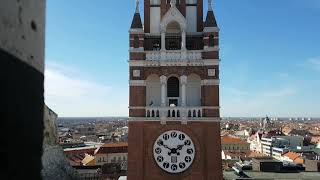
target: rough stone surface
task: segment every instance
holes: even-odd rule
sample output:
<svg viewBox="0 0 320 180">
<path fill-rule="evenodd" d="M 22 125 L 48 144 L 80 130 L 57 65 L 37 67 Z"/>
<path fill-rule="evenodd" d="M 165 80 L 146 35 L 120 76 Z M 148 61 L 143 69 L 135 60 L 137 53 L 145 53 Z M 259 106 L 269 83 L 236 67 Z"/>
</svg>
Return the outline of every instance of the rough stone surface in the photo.
<svg viewBox="0 0 320 180">
<path fill-rule="evenodd" d="M 45 27 L 45 8 L 46 0 L 1 0 L 0 11 L 0 48 L 15 56 L 38 70 L 43 73 L 44 71 L 44 67 Z"/>
<path fill-rule="evenodd" d="M 62 148 L 58 145 L 57 141 L 56 122 L 58 115 L 48 107 L 45 104 L 44 111 L 44 132 L 43 147 L 42 164 L 43 168 L 41 173 L 44 180 L 75 180 L 79 179 L 79 177 L 75 170 L 70 166 L 65 156 Z"/>
<path fill-rule="evenodd" d="M 43 163 L 42 175 L 43 179 L 46 180 L 76 180 L 80 179 L 78 175 L 74 169 L 69 165 L 66 159 L 62 149 L 60 146 L 44 145 L 43 148 L 42 165 Z"/>
<path fill-rule="evenodd" d="M 48 107 L 45 104 L 44 111 L 44 135 L 43 144 L 52 145 L 57 145 L 57 140 L 58 140 L 57 136 L 56 125 L 55 123 L 58 117 L 58 115 Z"/>
</svg>

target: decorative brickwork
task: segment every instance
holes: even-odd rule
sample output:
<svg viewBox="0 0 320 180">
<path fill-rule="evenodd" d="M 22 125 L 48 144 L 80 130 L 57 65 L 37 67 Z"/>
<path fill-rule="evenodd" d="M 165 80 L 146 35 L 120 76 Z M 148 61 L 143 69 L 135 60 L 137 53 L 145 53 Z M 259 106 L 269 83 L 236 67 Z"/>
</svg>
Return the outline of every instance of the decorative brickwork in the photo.
<svg viewBox="0 0 320 180">
<path fill-rule="evenodd" d="M 131 52 L 130 55 L 130 60 L 145 60 L 146 56 L 145 53 L 141 52 Z"/>
<path fill-rule="evenodd" d="M 178 67 L 173 66 L 171 67 L 130 67 L 130 79 L 133 80 L 146 80 L 149 75 L 155 74 L 159 76 L 163 75 L 168 76 L 174 74 L 179 76 L 186 75 L 196 74 L 200 76 L 201 79 L 219 79 L 219 66 L 176 66 Z M 133 70 L 140 70 L 142 76 L 138 77 L 133 77 Z M 208 76 L 208 69 L 215 69 L 215 76 Z"/>
<path fill-rule="evenodd" d="M 202 58 L 205 59 L 219 59 L 219 52 L 217 51 L 211 51 L 207 52 L 203 52 L 202 54 Z"/>
<path fill-rule="evenodd" d="M 130 92 L 129 105 L 132 106 L 146 106 L 146 87 L 144 86 L 130 86 Z"/>
<path fill-rule="evenodd" d="M 202 86 L 201 89 L 202 103 L 201 101 L 202 106 L 219 106 L 219 86 L 217 85 L 215 86 Z"/>
<path fill-rule="evenodd" d="M 129 116 L 132 117 L 145 117 L 146 116 L 145 109 L 129 109 Z"/>
</svg>

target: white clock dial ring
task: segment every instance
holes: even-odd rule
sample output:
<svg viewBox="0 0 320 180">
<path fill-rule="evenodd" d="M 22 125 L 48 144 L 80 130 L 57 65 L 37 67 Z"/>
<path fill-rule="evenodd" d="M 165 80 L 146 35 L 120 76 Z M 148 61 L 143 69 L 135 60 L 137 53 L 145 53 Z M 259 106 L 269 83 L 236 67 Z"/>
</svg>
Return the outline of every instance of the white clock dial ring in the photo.
<svg viewBox="0 0 320 180">
<path fill-rule="evenodd" d="M 193 142 L 189 136 L 183 132 L 175 130 L 171 130 L 163 133 L 158 137 L 154 143 L 153 150 L 154 158 L 158 166 L 165 171 L 169 173 L 180 173 L 186 171 L 190 167 L 194 160 L 196 151 L 195 147 Z"/>
</svg>

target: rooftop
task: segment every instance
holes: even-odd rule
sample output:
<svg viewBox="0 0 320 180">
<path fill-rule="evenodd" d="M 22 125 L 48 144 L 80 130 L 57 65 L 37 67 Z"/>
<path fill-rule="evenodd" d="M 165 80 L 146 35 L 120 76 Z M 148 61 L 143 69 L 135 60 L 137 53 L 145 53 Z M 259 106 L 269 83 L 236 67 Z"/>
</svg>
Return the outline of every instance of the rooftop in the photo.
<svg viewBox="0 0 320 180">
<path fill-rule="evenodd" d="M 107 143 L 101 146 L 102 147 L 107 148 L 111 148 L 124 147 L 128 147 L 128 142 L 118 142 L 116 143 Z"/>
<path fill-rule="evenodd" d="M 239 138 L 237 138 L 229 136 L 225 136 L 221 137 L 221 144 L 248 144 L 247 142 Z"/>
<path fill-rule="evenodd" d="M 310 172 L 290 173 L 286 173 L 260 172 L 248 171 L 243 172 L 251 178 L 241 178 L 242 179 L 255 179 L 274 180 L 316 180 L 320 179 L 320 173 L 318 172 Z M 236 175 L 234 171 L 225 171 L 223 172 L 224 178 L 225 180 L 229 180 L 240 179 L 240 177 L 237 175 Z"/>
<path fill-rule="evenodd" d="M 284 156 L 290 158 L 292 160 L 294 160 L 300 157 L 301 156 L 297 153 L 293 152 L 288 152 L 283 155 Z"/>
</svg>

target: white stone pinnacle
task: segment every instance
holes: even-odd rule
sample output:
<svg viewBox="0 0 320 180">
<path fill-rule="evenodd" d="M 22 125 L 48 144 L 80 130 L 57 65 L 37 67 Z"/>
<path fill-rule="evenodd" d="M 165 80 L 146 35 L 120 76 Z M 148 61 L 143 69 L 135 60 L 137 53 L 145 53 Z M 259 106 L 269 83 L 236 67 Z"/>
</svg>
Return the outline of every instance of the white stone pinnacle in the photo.
<svg viewBox="0 0 320 180">
<path fill-rule="evenodd" d="M 176 5 L 176 0 L 172 0 L 170 1 L 171 7 L 177 6 Z"/>
<path fill-rule="evenodd" d="M 212 6 L 212 0 L 208 0 L 208 11 L 213 11 Z"/>
<path fill-rule="evenodd" d="M 139 2 L 140 4 L 139 0 L 136 0 L 136 8 L 135 13 L 139 13 Z"/>
</svg>

